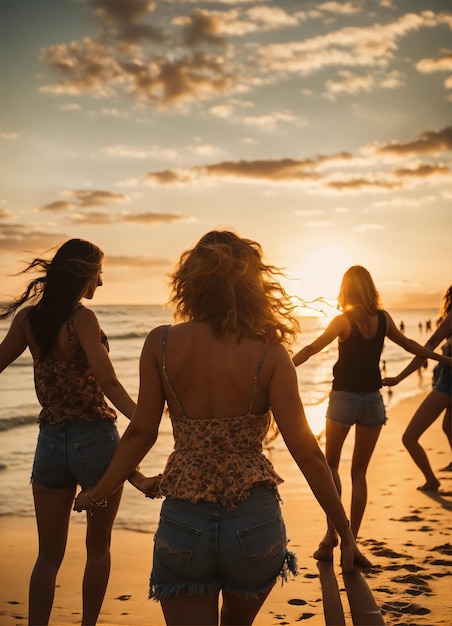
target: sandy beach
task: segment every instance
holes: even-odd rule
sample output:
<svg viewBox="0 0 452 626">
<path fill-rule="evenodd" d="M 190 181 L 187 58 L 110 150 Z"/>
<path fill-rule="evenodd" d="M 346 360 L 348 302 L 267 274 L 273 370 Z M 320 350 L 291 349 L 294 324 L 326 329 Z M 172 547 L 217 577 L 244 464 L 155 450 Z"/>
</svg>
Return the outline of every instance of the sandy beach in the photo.
<svg viewBox="0 0 452 626">
<path fill-rule="evenodd" d="M 371 569 L 344 580 L 340 570 L 338 549 L 333 565 L 318 565 L 311 555 L 324 531 L 324 515 L 314 497 L 306 489 L 306 483 L 288 454 L 280 451 L 271 460 L 285 481 L 280 490 L 290 547 L 298 556 L 301 574 L 282 587 L 279 583 L 271 593 L 255 622 L 256 626 L 287 626 L 303 622 L 312 626 L 340 624 L 341 609 L 345 616 L 344 624 L 351 625 L 353 612 L 356 624 L 368 625 L 385 623 L 391 626 L 449 626 L 452 622 L 451 577 L 452 569 L 452 472 L 438 472 L 442 485 L 438 493 L 416 491 L 423 478 L 401 443 L 401 433 L 423 396 L 418 396 L 401 402 L 390 409 L 388 422 L 383 430 L 368 472 L 369 499 L 359 539 L 360 546 L 373 563 Z M 152 562 L 152 534 L 114 529 L 112 548 L 112 572 L 99 622 L 104 626 L 163 626 L 164 622 L 159 604 L 147 598 L 148 580 Z M 36 557 L 37 537 L 34 518 L 3 516 L 0 520 L 1 558 L 0 587 L 0 626 L 21 626 L 27 623 L 27 600 L 29 576 Z M 66 556 L 60 571 L 51 621 L 52 625 L 79 624 L 81 612 L 81 581 L 84 562 L 84 524 L 71 524 Z M 448 464 L 450 460 L 448 445 L 438 420 L 422 438 L 435 470 Z M 344 505 L 349 508 L 350 484 L 349 474 L 351 441 L 346 444 L 341 470 Z M 368 619 L 356 617 L 359 604 L 370 610 Z M 326 623 L 322 601 L 322 593 L 328 610 Z M 384 621 L 373 609 L 380 609 Z M 372 608 L 372 596 L 377 606 Z"/>
</svg>

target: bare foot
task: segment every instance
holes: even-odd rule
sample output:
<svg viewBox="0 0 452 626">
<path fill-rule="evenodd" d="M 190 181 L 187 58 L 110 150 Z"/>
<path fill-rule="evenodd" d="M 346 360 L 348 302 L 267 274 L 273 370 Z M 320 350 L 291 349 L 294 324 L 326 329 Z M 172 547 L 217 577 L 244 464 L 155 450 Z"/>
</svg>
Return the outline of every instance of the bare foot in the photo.
<svg viewBox="0 0 452 626">
<path fill-rule="evenodd" d="M 338 539 L 336 535 L 331 535 L 327 533 L 324 538 L 320 543 L 318 549 L 313 553 L 313 557 L 317 560 L 324 561 L 333 561 L 333 550 L 338 544 Z"/>
<path fill-rule="evenodd" d="M 438 491 L 439 485 L 440 487 L 440 483 L 439 481 L 435 481 L 433 482 L 427 482 L 423 485 L 417 487 L 417 490 L 422 491 Z"/>
<path fill-rule="evenodd" d="M 452 473 L 452 462 L 450 463 L 446 466 L 440 469 L 440 471 L 451 471 Z"/>
</svg>

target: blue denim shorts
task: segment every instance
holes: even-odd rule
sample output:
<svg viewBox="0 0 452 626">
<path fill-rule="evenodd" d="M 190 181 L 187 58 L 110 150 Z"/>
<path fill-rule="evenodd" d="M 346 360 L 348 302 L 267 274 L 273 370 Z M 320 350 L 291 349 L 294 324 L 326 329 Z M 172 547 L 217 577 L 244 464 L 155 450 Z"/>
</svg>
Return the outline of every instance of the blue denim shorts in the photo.
<svg viewBox="0 0 452 626">
<path fill-rule="evenodd" d="M 351 392 L 331 390 L 330 395 L 326 418 L 332 422 L 339 425 L 349 427 L 355 424 L 372 427 L 377 427 L 386 423 L 387 419 L 383 398 L 380 392 Z"/>
<path fill-rule="evenodd" d="M 272 588 L 278 577 L 287 580 L 289 572 L 297 576 L 296 556 L 286 550 L 286 533 L 277 493 L 263 486 L 257 486 L 252 489 L 248 500 L 239 503 L 237 509 L 229 509 L 219 504 L 199 500 L 195 505 L 186 500 L 166 498 L 162 506 L 159 524 L 154 539 L 153 567 L 151 572 L 149 597 L 158 600 L 176 596 L 184 590 L 193 595 L 223 590 L 251 597 Z"/>
<path fill-rule="evenodd" d="M 434 369 L 434 380 L 433 389 L 438 392 L 450 395 L 452 394 L 452 368 L 448 367 L 440 362 Z"/>
<path fill-rule="evenodd" d="M 119 440 L 119 434 L 117 430 L 115 421 L 110 419 L 90 421 L 73 421 L 65 420 L 58 424 L 41 424 L 35 454 L 32 472 L 31 481 L 53 488 L 67 488 L 79 484 L 85 489 L 94 486 L 105 472 L 112 458 Z"/>
</svg>

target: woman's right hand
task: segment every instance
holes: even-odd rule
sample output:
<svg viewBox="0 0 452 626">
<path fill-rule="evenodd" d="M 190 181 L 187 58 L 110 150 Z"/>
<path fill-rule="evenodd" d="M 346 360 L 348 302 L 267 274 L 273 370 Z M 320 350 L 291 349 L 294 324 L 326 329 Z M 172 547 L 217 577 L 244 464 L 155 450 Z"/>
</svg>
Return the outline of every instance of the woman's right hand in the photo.
<svg viewBox="0 0 452 626">
<path fill-rule="evenodd" d="M 350 573 L 354 570 L 355 566 L 359 566 L 363 568 L 368 568 L 372 566 L 372 563 L 362 554 L 357 545 L 350 528 L 348 528 L 341 538 L 341 542 L 340 546 L 341 552 L 341 565 L 344 573 Z"/>
</svg>

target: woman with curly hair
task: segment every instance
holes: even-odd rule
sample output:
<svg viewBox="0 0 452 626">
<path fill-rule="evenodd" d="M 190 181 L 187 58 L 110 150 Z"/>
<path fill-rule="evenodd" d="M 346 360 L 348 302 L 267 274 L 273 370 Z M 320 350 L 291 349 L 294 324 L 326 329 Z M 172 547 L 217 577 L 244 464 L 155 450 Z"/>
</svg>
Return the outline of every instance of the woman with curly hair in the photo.
<svg viewBox="0 0 452 626">
<path fill-rule="evenodd" d="M 42 408 L 38 417 L 39 433 L 31 477 L 39 540 L 39 553 L 31 576 L 29 592 L 29 626 L 42 626 L 48 624 L 54 598 L 56 579 L 66 548 L 69 520 L 77 485 L 87 488 L 95 484 L 107 468 L 119 440 L 116 424 L 116 411 L 106 403 L 105 396 L 127 417 L 131 418 L 136 405 L 117 378 L 108 354 L 108 340 L 100 327 L 95 313 L 81 304 L 82 299 L 92 299 L 97 288 L 102 285 L 103 252 L 97 245 L 83 239 L 70 239 L 61 246 L 50 261 L 40 258 L 34 259 L 24 271 L 38 271 L 42 274 L 31 281 L 21 297 L 2 308 L 1 320 L 15 314 L 8 333 L 0 345 L 0 373 L 28 348 L 32 354 L 36 393 Z M 122 489 L 118 489 L 94 515 L 87 515 L 86 551 L 87 557 L 83 581 L 83 606 L 82 625 L 96 625 L 107 586 L 110 569 L 110 543 L 112 527 L 119 506 Z M 132 470 L 131 477 L 137 489 L 145 478 Z M 35 303 L 30 306 L 22 306 L 30 301 Z"/>
<path fill-rule="evenodd" d="M 433 471 L 426 453 L 419 440 L 422 435 L 436 420 L 444 412 L 442 427 L 452 449 L 452 385 L 451 366 L 440 362 L 434 369 L 433 388 L 419 406 L 408 425 L 402 437 L 403 443 L 414 461 L 425 477 L 425 483 L 417 488 L 422 491 L 437 491 L 440 486 L 440 482 Z M 445 356 L 452 357 L 452 286 L 450 286 L 443 296 L 439 316 L 436 322 L 436 330 L 424 346 L 433 350 L 442 343 L 442 351 Z M 422 358 L 416 357 L 395 377 L 388 377 L 383 380 L 383 384 L 390 386 L 396 385 L 421 366 L 423 362 Z M 452 462 L 442 470 L 445 471 L 452 471 Z"/>
<path fill-rule="evenodd" d="M 286 578 L 289 571 L 296 573 L 296 557 L 287 550 L 286 533 L 277 489 L 282 480 L 261 450 L 273 417 L 289 450 L 341 537 L 343 570 L 351 571 L 356 563 L 369 566 L 368 560 L 359 552 L 325 459 L 308 425 L 298 391 L 296 372 L 286 347 L 298 332 L 293 303 L 278 281 L 278 269 L 264 262 L 260 244 L 225 230 L 215 230 L 205 234 L 193 248 L 183 253 L 172 278 L 172 297 L 178 324 L 154 328 L 147 336 L 141 355 L 139 396 L 135 416 L 125 432 L 107 472 L 95 487 L 77 497 L 75 510 L 85 509 L 113 493 L 156 441 L 165 403 L 169 410 L 175 442 L 174 450 L 167 460 L 159 492 L 165 497 L 155 538 L 149 596 L 160 601 L 167 625 L 250 625 L 279 576 Z"/>
</svg>

